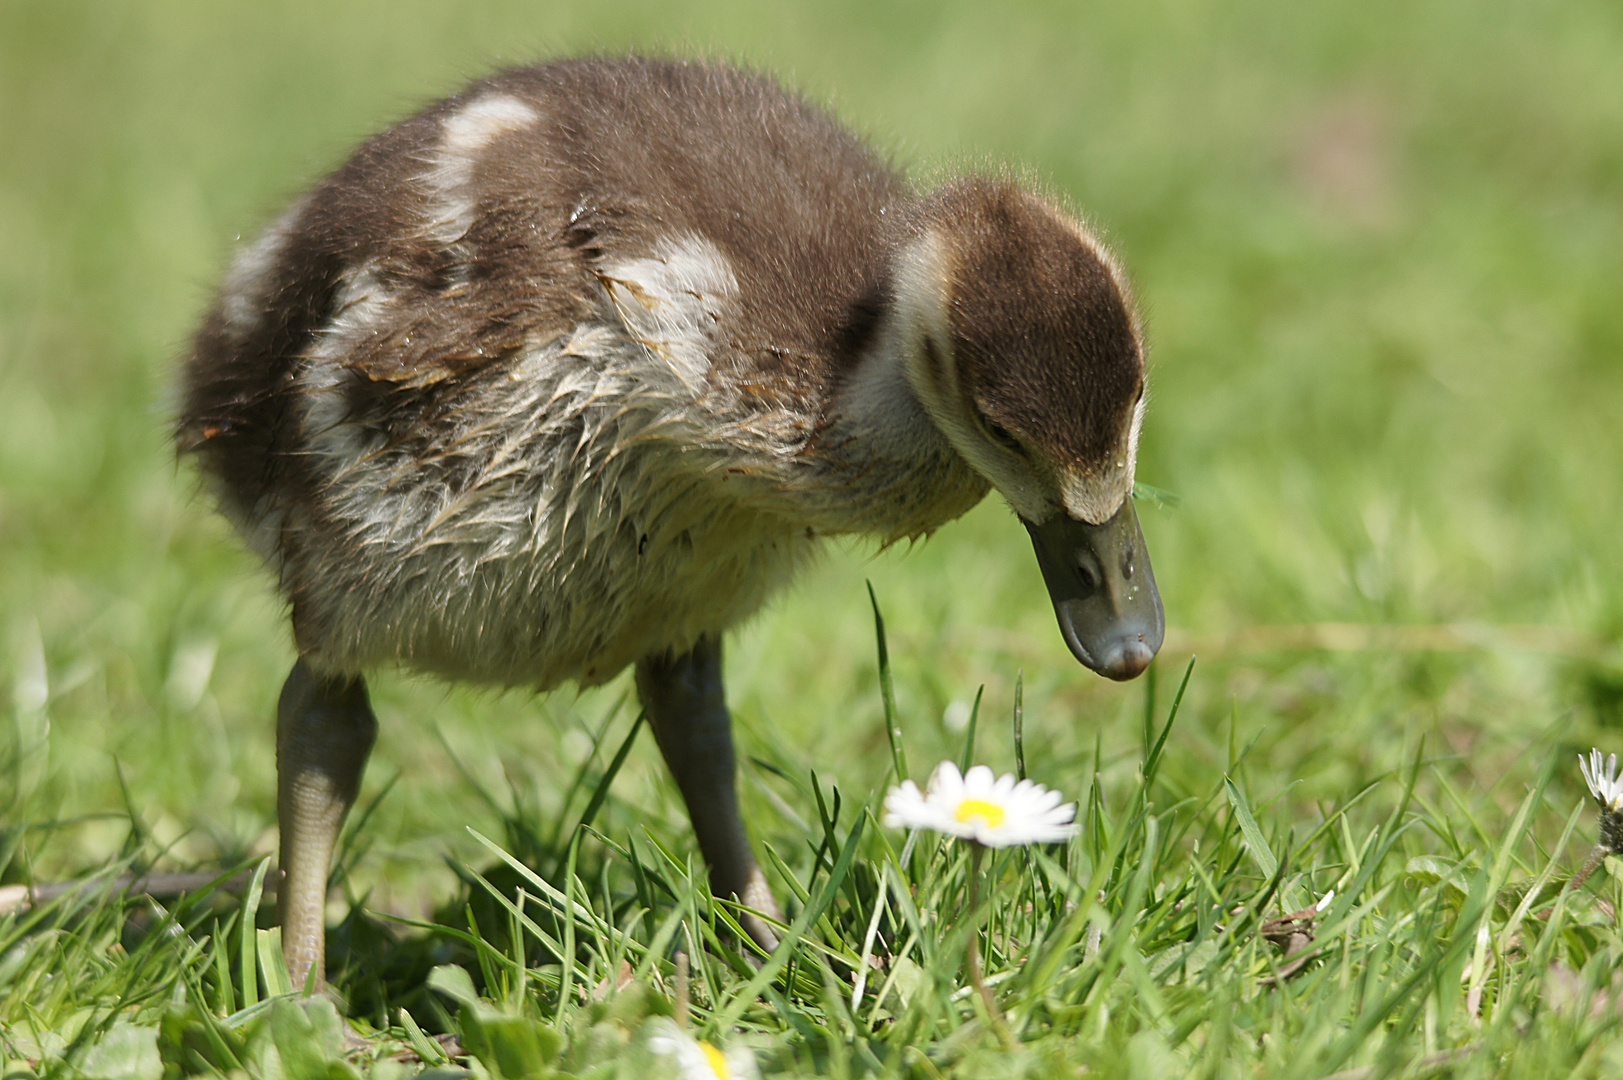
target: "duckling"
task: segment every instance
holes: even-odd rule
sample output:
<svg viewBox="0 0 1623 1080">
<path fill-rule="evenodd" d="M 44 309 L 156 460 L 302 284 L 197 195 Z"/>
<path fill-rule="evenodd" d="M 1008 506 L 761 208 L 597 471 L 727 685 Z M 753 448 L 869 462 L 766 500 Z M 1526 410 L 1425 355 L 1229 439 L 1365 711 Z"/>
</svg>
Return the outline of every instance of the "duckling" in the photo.
<svg viewBox="0 0 1623 1080">
<path fill-rule="evenodd" d="M 997 489 L 1028 530 L 1066 642 L 1082 664 L 1114 680 L 1136 677 L 1160 648 L 1165 619 L 1130 494 L 1144 406 L 1144 347 L 1123 271 L 1090 230 L 1050 199 L 1002 176 L 967 175 L 923 194 L 838 122 L 763 76 L 704 61 L 584 58 L 507 71 L 482 80 L 371 139 L 235 258 L 186 360 L 177 440 L 253 549 L 277 572 L 299 654 L 277 703 L 280 906 L 287 965 L 296 985 L 321 984 L 329 859 L 377 732 L 363 673 L 386 664 L 492 685 L 535 688 L 602 684 L 629 666 L 658 744 L 682 793 L 716 893 L 749 907 L 741 925 L 766 948 L 780 916 L 738 813 L 721 637 L 792 580 L 828 536 L 865 535 L 885 543 L 928 535 Z"/>
</svg>

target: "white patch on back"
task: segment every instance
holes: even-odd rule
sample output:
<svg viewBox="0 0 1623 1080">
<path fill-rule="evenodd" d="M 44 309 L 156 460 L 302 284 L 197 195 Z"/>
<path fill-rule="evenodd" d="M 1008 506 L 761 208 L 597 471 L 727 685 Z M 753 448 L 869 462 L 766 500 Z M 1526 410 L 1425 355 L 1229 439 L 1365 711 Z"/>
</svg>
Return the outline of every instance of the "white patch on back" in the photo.
<svg viewBox="0 0 1623 1080">
<path fill-rule="evenodd" d="M 240 250 L 234 259 L 222 285 L 222 308 L 227 326 L 238 343 L 244 342 L 259 325 L 270 299 L 272 273 L 308 201 L 307 197 L 295 203 L 253 243 Z"/>
<path fill-rule="evenodd" d="M 429 236 L 447 246 L 458 244 L 472 227 L 477 203 L 475 193 L 471 190 L 474 170 L 482 151 L 497 138 L 526 128 L 538 120 L 540 116 L 534 107 L 512 95 L 497 93 L 475 99 L 445 119 L 442 126 L 443 138 L 435 154 L 433 164 L 425 176 L 432 194 L 429 210 Z"/>
<path fill-rule="evenodd" d="M 318 331 L 298 376 L 302 410 L 301 433 L 304 444 L 326 462 L 326 467 L 337 476 L 354 467 L 366 453 L 371 440 L 365 430 L 351 418 L 345 390 L 351 380 L 360 377 L 346 365 L 347 356 L 358 343 L 381 327 L 390 316 L 394 301 L 368 265 L 346 272 L 335 300 L 335 311 L 331 320 Z"/>
<path fill-rule="evenodd" d="M 604 268 L 599 276 L 630 335 L 663 361 L 689 391 L 697 395 L 704 389 L 716 343 L 717 329 L 737 304 L 738 283 L 725 256 L 710 240 L 690 234 L 661 241 L 651 256 Z"/>
<path fill-rule="evenodd" d="M 345 273 L 335 300 L 335 315 L 316 334 L 296 373 L 298 393 L 295 399 L 300 444 L 304 451 L 320 459 L 323 471 L 336 478 L 349 474 L 362 465 L 376 436 L 350 415 L 345 391 L 351 380 L 361 377 L 344 365 L 346 356 L 362 338 L 374 332 L 389 315 L 392 300 L 368 265 Z M 251 549 L 279 567 L 284 556 L 281 534 L 289 519 L 290 509 L 280 498 L 268 497 L 248 512 L 241 529 Z"/>
</svg>

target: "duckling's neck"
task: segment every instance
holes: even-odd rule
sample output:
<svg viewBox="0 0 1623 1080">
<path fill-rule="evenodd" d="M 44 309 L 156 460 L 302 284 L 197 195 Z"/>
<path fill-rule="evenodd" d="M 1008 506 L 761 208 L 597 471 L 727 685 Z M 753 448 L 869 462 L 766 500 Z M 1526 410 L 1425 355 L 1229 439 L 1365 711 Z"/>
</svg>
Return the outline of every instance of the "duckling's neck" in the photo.
<svg viewBox="0 0 1623 1080">
<path fill-rule="evenodd" d="M 891 304 L 846 378 L 834 389 L 814 452 L 827 462 L 827 477 L 833 485 L 830 515 L 850 517 L 849 524 L 824 531 L 876 533 L 887 542 L 924 535 L 968 511 L 984 497 L 991 485 L 967 464 L 927 415 L 909 382 L 908 367 L 919 362 L 914 353 L 923 347 L 924 336 L 914 304 Z"/>
</svg>

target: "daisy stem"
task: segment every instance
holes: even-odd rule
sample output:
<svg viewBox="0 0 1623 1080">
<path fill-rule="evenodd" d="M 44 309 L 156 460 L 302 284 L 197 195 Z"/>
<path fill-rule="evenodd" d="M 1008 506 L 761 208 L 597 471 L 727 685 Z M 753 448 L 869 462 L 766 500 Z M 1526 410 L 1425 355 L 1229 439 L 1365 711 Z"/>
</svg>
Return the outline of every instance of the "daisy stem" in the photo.
<svg viewBox="0 0 1623 1080">
<path fill-rule="evenodd" d="M 1605 856 L 1610 853 L 1605 844 L 1596 844 L 1582 868 L 1568 881 L 1567 890 L 1575 890 L 1582 886 L 1604 860 Z"/>
<path fill-rule="evenodd" d="M 1006 1050 L 1014 1050 L 1018 1045 L 983 977 L 978 945 L 980 863 L 986 848 L 978 842 L 969 841 L 971 856 L 968 904 L 970 919 L 966 961 L 970 980 L 981 999 L 993 1026 Z"/>
<path fill-rule="evenodd" d="M 1597 799 L 1600 803 L 1600 835 L 1599 840 L 1581 870 L 1568 883 L 1567 889 L 1577 889 L 1599 868 L 1608 854 L 1623 853 L 1623 814 L 1614 808 L 1608 800 L 1602 800 L 1597 794 Z"/>
</svg>

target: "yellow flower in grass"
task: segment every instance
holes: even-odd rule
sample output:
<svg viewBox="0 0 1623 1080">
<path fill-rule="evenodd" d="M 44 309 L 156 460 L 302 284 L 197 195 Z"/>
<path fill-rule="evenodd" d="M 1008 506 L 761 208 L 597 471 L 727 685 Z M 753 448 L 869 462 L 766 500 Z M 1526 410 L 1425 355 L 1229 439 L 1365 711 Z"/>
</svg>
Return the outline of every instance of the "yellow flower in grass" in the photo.
<svg viewBox="0 0 1623 1080">
<path fill-rule="evenodd" d="M 649 1038 L 647 1045 L 654 1054 L 674 1061 L 676 1072 L 668 1075 L 684 1080 L 758 1080 L 759 1074 L 753 1055 L 747 1048 L 736 1047 L 724 1053 L 708 1041 L 696 1039 L 669 1020 L 652 1021 L 656 1033 Z"/>
<path fill-rule="evenodd" d="M 887 827 L 924 828 L 973 841 L 989 848 L 1063 841 L 1076 834 L 1074 802 L 1061 805 L 1061 794 L 1029 780 L 1017 780 L 1011 773 L 997 778 L 988 766 L 974 766 L 964 775 L 953 762 L 944 761 L 936 768 L 923 792 L 910 779 L 891 789 L 886 798 L 883 822 Z"/>
</svg>

